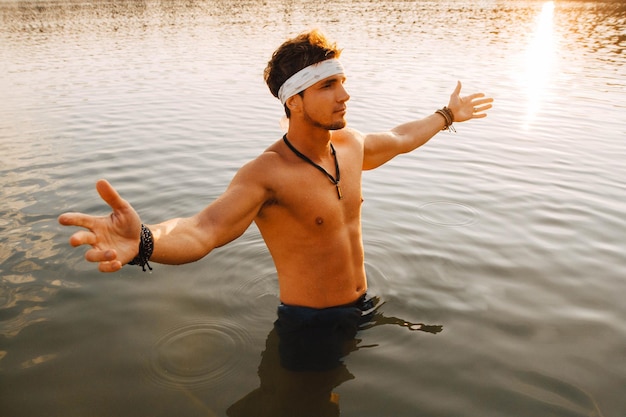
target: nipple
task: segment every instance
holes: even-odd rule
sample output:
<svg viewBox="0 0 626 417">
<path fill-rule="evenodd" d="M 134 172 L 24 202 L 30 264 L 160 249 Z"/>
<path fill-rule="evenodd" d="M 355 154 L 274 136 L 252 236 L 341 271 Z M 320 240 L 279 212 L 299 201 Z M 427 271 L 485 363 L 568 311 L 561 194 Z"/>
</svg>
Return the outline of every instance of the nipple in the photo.
<svg viewBox="0 0 626 417">
<path fill-rule="evenodd" d="M 324 219 L 321 217 L 317 217 L 315 220 L 316 224 L 318 225 L 322 225 L 324 223 Z"/>
</svg>

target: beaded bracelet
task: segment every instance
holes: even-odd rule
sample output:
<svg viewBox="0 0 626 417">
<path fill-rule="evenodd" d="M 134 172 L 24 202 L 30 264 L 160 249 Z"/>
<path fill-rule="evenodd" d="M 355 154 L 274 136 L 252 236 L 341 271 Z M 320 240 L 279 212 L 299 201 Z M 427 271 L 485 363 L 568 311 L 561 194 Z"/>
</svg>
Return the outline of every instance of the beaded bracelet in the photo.
<svg viewBox="0 0 626 417">
<path fill-rule="evenodd" d="M 153 252 L 154 246 L 153 237 L 151 232 L 149 228 L 142 224 L 140 236 L 139 251 L 136 257 L 127 264 L 134 265 L 140 265 L 145 273 L 147 267 L 151 272 L 152 269 L 148 262 Z"/>
<path fill-rule="evenodd" d="M 435 113 L 439 114 L 443 117 L 445 121 L 445 125 L 443 129 L 441 130 L 446 130 L 454 132 L 456 132 L 456 130 L 453 126 L 454 118 L 454 116 L 451 110 L 446 106 L 445 105 L 442 109 L 438 109 Z"/>
</svg>

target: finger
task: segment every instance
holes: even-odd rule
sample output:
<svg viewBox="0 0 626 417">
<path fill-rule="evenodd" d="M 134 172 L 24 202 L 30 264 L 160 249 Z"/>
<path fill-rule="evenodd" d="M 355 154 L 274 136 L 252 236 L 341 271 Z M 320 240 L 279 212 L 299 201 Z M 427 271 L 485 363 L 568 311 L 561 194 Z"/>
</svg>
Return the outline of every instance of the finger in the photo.
<svg viewBox="0 0 626 417">
<path fill-rule="evenodd" d="M 102 179 L 96 182 L 96 188 L 101 198 L 115 211 L 126 209 L 128 206 L 128 204 L 119 194 L 108 181 Z"/>
<path fill-rule="evenodd" d="M 89 250 L 85 254 L 85 259 L 90 262 L 108 262 L 116 260 L 117 256 L 116 251 L 111 249 L 107 250 L 102 250 L 94 248 Z"/>
<path fill-rule="evenodd" d="M 100 262 L 98 268 L 100 272 L 115 272 L 119 271 L 122 267 L 122 263 L 116 260 L 115 261 L 107 262 Z"/>
<path fill-rule="evenodd" d="M 460 81 L 457 81 L 457 84 L 455 89 L 452 94 L 453 96 L 455 95 L 459 95 L 461 90 L 462 86 Z"/>
<path fill-rule="evenodd" d="M 88 215 L 81 213 L 68 212 L 62 214 L 58 217 L 58 221 L 61 225 L 68 226 L 76 226 L 88 228 L 92 228 L 95 222 L 95 216 Z"/>
<path fill-rule="evenodd" d="M 82 245 L 94 245 L 97 241 L 96 235 L 93 232 L 81 230 L 81 231 L 75 233 L 70 237 L 69 242 L 71 246 L 76 247 Z"/>
<path fill-rule="evenodd" d="M 493 107 L 492 106 L 491 104 L 487 104 L 485 105 L 474 107 L 474 112 L 477 113 L 483 112 Z"/>
<path fill-rule="evenodd" d="M 486 98 L 482 99 L 479 100 L 474 98 L 473 103 L 474 106 L 481 105 L 494 102 L 493 101 L 493 98 Z"/>
<path fill-rule="evenodd" d="M 485 97 L 485 94 L 483 93 L 476 93 L 472 94 L 467 97 L 465 97 L 471 101 L 473 101 L 480 98 Z"/>
</svg>

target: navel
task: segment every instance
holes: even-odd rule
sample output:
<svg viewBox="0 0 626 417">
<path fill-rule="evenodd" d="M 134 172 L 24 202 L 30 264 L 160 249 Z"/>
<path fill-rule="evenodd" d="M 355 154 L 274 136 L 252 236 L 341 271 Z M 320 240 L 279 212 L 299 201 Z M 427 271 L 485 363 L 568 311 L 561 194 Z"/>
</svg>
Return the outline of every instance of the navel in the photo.
<svg viewBox="0 0 626 417">
<path fill-rule="evenodd" d="M 322 225 L 324 223 L 324 219 L 321 217 L 317 217 L 315 220 L 316 224 L 318 225 Z"/>
</svg>

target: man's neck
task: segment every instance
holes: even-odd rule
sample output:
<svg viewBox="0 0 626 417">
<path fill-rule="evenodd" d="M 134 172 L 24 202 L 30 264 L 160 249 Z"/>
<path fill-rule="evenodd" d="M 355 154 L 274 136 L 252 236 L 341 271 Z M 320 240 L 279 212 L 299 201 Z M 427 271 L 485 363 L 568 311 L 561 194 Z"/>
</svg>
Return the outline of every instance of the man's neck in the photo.
<svg viewBox="0 0 626 417">
<path fill-rule="evenodd" d="M 300 151 L 312 159 L 320 159 L 326 157 L 330 152 L 330 142 L 333 134 L 329 130 L 310 126 L 302 127 L 294 126 L 290 124 L 287 134 L 288 140 Z"/>
</svg>

